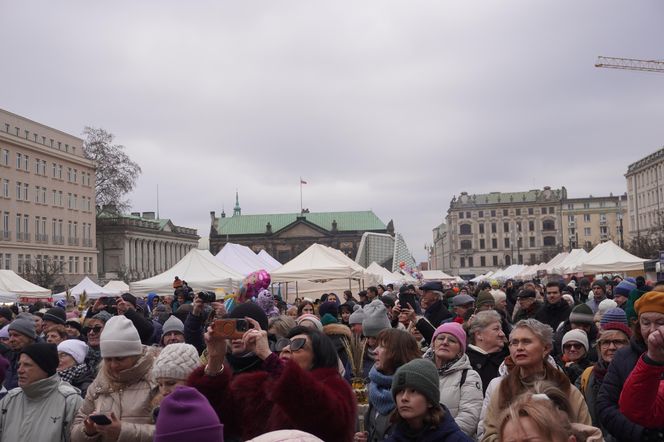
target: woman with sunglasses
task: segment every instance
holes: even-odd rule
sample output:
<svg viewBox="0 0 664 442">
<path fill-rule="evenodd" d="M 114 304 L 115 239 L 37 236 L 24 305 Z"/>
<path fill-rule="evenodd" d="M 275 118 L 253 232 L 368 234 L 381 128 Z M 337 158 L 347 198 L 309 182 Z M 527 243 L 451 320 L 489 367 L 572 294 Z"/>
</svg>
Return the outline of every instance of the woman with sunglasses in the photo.
<svg viewBox="0 0 664 442">
<path fill-rule="evenodd" d="M 267 334 L 256 321 L 246 318 L 254 327 L 243 334 L 245 347 L 262 360 L 261 370 L 233 376 L 233 370 L 225 359 L 227 342 L 224 338 L 217 336 L 211 327 L 205 335 L 208 354 L 207 366 L 196 369 L 189 378 L 189 385 L 195 387 L 208 399 L 224 425 L 224 440 L 247 440 L 268 432 L 283 429 L 297 429 L 311 433 L 326 441 L 348 441 L 352 439 L 356 412 L 355 398 L 350 386 L 339 374 L 335 349 L 329 338 L 319 330 L 298 326 L 289 332 L 286 340 L 278 341 L 276 348 L 280 354 L 271 352 Z"/>
<path fill-rule="evenodd" d="M 431 346 L 423 357 L 432 361 L 438 370 L 440 398 L 440 402 L 448 408 L 451 416 L 464 433 L 470 437 L 474 436 L 477 430 L 483 399 L 482 381 L 479 375 L 472 367 L 468 356 L 465 352 L 467 337 L 466 332 L 460 324 L 455 322 L 441 324 L 434 332 Z"/>
<path fill-rule="evenodd" d="M 572 384 L 575 384 L 577 380 L 586 368 L 592 365 L 588 357 L 589 347 L 588 338 L 584 330 L 579 329 L 569 330 L 563 337 L 562 342 L 562 355 L 560 364 Z"/>
<path fill-rule="evenodd" d="M 100 348 L 100 338 L 106 322 L 113 316 L 105 311 L 101 311 L 88 320 L 85 329 L 87 330 L 86 339 L 89 347 L 85 361 L 95 377 L 97 374 L 99 365 L 102 359 Z"/>
</svg>

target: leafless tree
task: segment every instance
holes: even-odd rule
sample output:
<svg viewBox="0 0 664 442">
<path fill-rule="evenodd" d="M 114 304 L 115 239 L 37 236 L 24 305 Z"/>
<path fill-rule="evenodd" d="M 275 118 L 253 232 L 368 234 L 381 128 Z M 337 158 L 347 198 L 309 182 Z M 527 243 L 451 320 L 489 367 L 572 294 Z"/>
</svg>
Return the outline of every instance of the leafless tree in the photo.
<svg viewBox="0 0 664 442">
<path fill-rule="evenodd" d="M 25 279 L 43 288 L 53 289 L 59 277 L 64 278 L 64 262 L 52 259 L 51 257 L 47 257 L 40 260 L 34 259 L 30 261 L 26 261 L 23 265 L 21 276 Z"/>
<path fill-rule="evenodd" d="M 113 143 L 114 135 L 101 128 L 85 127 L 83 133 L 86 137 L 83 148 L 85 156 L 96 163 L 96 204 L 98 208 L 106 206 L 113 206 L 120 212 L 128 209 L 130 205 L 129 201 L 125 197 L 135 186 L 141 171 L 140 166 L 131 160 L 129 156 L 124 152 L 125 146 Z"/>
<path fill-rule="evenodd" d="M 646 232 L 635 236 L 630 242 L 627 249 L 632 254 L 642 258 L 651 259 L 659 259 L 659 252 L 664 250 L 664 217 L 660 214 L 657 218 L 654 225 Z"/>
</svg>

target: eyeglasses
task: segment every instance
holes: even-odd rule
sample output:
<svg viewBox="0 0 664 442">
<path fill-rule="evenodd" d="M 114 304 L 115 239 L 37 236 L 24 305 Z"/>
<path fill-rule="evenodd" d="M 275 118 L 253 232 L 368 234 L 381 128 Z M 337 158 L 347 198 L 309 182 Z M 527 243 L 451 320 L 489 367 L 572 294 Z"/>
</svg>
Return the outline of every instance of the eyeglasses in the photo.
<svg viewBox="0 0 664 442">
<path fill-rule="evenodd" d="M 103 327 L 104 326 L 96 326 L 88 329 L 88 333 L 93 333 L 98 334 L 102 331 Z"/>
<path fill-rule="evenodd" d="M 275 349 L 278 353 L 279 352 L 283 351 L 286 347 L 290 346 L 290 351 L 297 351 L 303 348 L 306 344 L 306 338 L 287 339 L 289 338 L 281 338 L 276 342 Z"/>
<path fill-rule="evenodd" d="M 603 340 L 599 341 L 600 346 L 606 348 L 611 346 L 612 345 L 615 347 L 621 347 L 627 345 L 628 345 L 629 341 L 620 339 L 614 340 L 610 340 L 606 339 L 608 340 Z"/>
<path fill-rule="evenodd" d="M 582 344 L 578 343 L 568 343 L 563 346 L 564 351 L 565 350 L 574 349 L 581 349 L 585 347 Z"/>
</svg>

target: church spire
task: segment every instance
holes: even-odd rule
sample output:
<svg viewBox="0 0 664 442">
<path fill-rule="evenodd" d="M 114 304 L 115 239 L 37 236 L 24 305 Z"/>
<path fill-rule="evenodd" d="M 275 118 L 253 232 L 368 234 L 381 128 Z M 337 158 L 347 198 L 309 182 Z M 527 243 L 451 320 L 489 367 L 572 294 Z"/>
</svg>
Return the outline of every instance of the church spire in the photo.
<svg viewBox="0 0 664 442">
<path fill-rule="evenodd" d="M 240 216 L 241 214 L 241 208 L 239 204 L 239 197 L 237 189 L 236 191 L 236 201 L 234 209 L 233 216 Z"/>
</svg>

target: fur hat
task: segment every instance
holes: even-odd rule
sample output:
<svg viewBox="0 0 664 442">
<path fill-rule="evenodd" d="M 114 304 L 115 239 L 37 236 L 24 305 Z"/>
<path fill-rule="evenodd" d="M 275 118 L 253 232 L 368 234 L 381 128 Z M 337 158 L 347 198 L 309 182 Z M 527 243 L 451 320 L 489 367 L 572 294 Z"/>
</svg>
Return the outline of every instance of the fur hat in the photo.
<svg viewBox="0 0 664 442">
<path fill-rule="evenodd" d="M 55 344 L 43 343 L 37 343 L 26 346 L 21 352 L 21 354 L 25 354 L 29 356 L 49 377 L 55 374 L 59 364 L 59 360 L 57 347 Z"/>
<path fill-rule="evenodd" d="M 319 319 L 319 318 L 312 314 L 304 314 L 302 315 L 296 319 L 296 323 L 299 327 L 303 321 L 307 320 L 313 323 L 319 331 L 323 331 L 323 325 Z"/>
<path fill-rule="evenodd" d="M 112 357 L 122 357 L 142 354 L 143 349 L 139 335 L 137 330 L 131 321 L 124 316 L 113 316 L 105 325 L 100 337 L 100 345 L 101 355 L 103 358 Z"/>
<path fill-rule="evenodd" d="M 594 322 L 594 315 L 591 308 L 585 304 L 580 304 L 573 308 L 570 314 L 569 319 L 570 323 L 593 324 Z"/>
<path fill-rule="evenodd" d="M 48 309 L 44 314 L 42 319 L 45 321 L 49 321 L 53 322 L 57 324 L 64 325 L 66 322 L 66 314 L 64 310 L 55 306 L 54 308 Z"/>
<path fill-rule="evenodd" d="M 573 329 L 575 330 L 571 330 L 564 335 L 562 341 L 562 347 L 564 348 L 565 344 L 571 341 L 577 342 L 583 345 L 587 353 L 589 349 L 589 343 L 587 335 L 584 330 L 577 329 Z"/>
<path fill-rule="evenodd" d="M 640 313 L 651 312 L 664 313 L 664 292 L 651 291 L 644 294 L 634 303 L 634 307 L 637 314 L 638 315 L 642 314 Z"/>
<path fill-rule="evenodd" d="M 193 387 L 179 386 L 170 394 L 164 398 L 160 405 L 160 411 L 155 424 L 154 442 L 179 442 L 187 440 L 199 442 L 224 442 L 223 426 L 220 422 L 219 417 L 206 398 Z"/>
<path fill-rule="evenodd" d="M 153 379 L 164 377 L 172 378 L 180 380 L 184 380 L 188 378 L 191 373 L 200 365 L 201 365 L 198 352 L 194 346 L 184 343 L 174 343 L 163 348 L 154 362 L 152 370 Z"/>
<path fill-rule="evenodd" d="M 354 312 L 350 315 L 349 320 L 349 325 L 358 324 L 362 324 L 366 316 L 364 310 L 359 304 L 355 304 L 353 308 Z"/>
<path fill-rule="evenodd" d="M 423 394 L 431 404 L 439 404 L 440 400 L 439 381 L 439 375 L 436 366 L 428 359 L 419 358 L 421 359 L 415 359 L 399 367 L 393 376 L 391 389 L 392 395 L 395 400 L 398 393 L 407 388 L 411 388 Z"/>
<path fill-rule="evenodd" d="M 34 321 L 27 319 L 21 318 L 17 318 L 9 324 L 8 331 L 14 331 L 21 334 L 26 336 L 33 340 L 37 338 Z"/>
<path fill-rule="evenodd" d="M 440 325 L 434 332 L 431 342 L 432 346 L 437 336 L 442 333 L 446 333 L 451 335 L 455 337 L 459 342 L 461 346 L 461 350 L 465 353 L 467 340 L 467 335 L 461 324 L 454 322 L 449 322 Z"/>
<path fill-rule="evenodd" d="M 68 354 L 75 360 L 77 364 L 81 364 L 84 362 L 88 352 L 89 347 L 86 343 L 78 339 L 68 339 L 63 341 L 57 345 L 57 351 Z"/>
<path fill-rule="evenodd" d="M 387 309 L 381 300 L 376 299 L 364 307 L 364 311 L 366 315 L 362 323 L 363 335 L 367 337 L 376 337 L 381 330 L 391 328 L 391 324 L 387 314 Z"/>
</svg>

